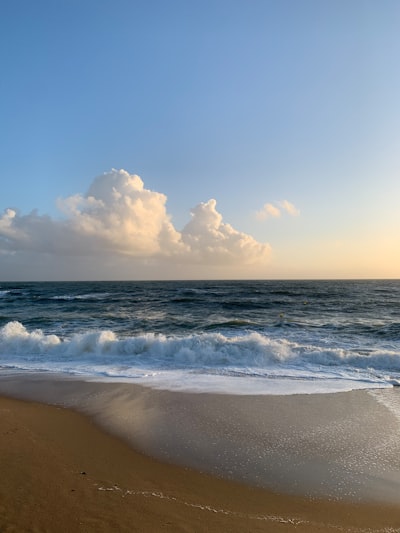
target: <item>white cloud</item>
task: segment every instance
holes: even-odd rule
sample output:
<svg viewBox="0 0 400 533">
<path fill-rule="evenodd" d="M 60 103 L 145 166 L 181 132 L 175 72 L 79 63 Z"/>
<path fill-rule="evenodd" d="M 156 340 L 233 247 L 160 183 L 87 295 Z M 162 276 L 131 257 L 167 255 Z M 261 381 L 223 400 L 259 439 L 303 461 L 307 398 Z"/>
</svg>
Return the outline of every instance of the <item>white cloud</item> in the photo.
<svg viewBox="0 0 400 533">
<path fill-rule="evenodd" d="M 283 209 L 289 214 L 292 216 L 298 216 L 300 213 L 300 211 L 290 202 L 286 200 L 282 200 L 284 201 L 279 202 L 279 204 L 281 207 Z"/>
<path fill-rule="evenodd" d="M 6 209 L 0 219 L 0 252 L 16 253 L 39 252 L 55 255 L 86 256 L 121 257 L 134 258 L 141 261 L 148 260 L 164 263 L 227 265 L 264 265 L 270 253 L 270 245 L 257 242 L 253 237 L 235 229 L 223 221 L 222 216 L 216 209 L 216 200 L 210 200 L 195 207 L 191 212 L 191 219 L 181 232 L 176 230 L 166 209 L 167 198 L 164 194 L 146 189 L 140 177 L 121 170 L 113 170 L 96 178 L 85 195 L 77 194 L 58 201 L 58 206 L 65 218 L 55 219 L 33 211 L 27 215 L 20 215 L 16 210 Z"/>
<path fill-rule="evenodd" d="M 276 218 L 281 216 L 281 212 L 279 208 L 270 203 L 266 203 L 261 210 L 260 210 L 256 212 L 256 216 L 258 220 L 264 220 L 271 217 Z"/>
<path fill-rule="evenodd" d="M 256 212 L 256 218 L 259 220 L 264 220 L 268 218 L 276 218 L 280 217 L 283 211 L 287 212 L 290 216 L 298 216 L 300 213 L 298 209 L 290 202 L 287 200 L 283 200 L 275 203 L 275 205 L 270 203 L 265 203 L 261 210 Z"/>
<path fill-rule="evenodd" d="M 113 252 L 135 256 L 152 256 L 159 253 L 169 254 L 181 250 L 180 235 L 173 227 L 165 206 L 167 198 L 164 194 L 145 189 L 143 182 L 139 176 L 130 174 L 123 170 L 118 171 L 114 170 L 95 179 L 85 196 L 77 195 L 58 201 L 58 206 L 68 217 L 66 224 L 69 231 L 81 237 L 91 249 Z"/>
<path fill-rule="evenodd" d="M 259 243 L 251 236 L 236 230 L 230 225 L 222 221 L 222 215 L 216 211 L 216 200 L 212 199 L 205 203 L 201 203 L 191 211 L 192 219 L 184 228 L 182 232 L 182 241 L 187 245 L 191 252 L 192 257 L 199 261 L 205 260 L 212 262 L 228 262 L 234 260 L 239 260 L 243 264 L 250 264 L 266 260 L 270 252 L 269 245 Z"/>
</svg>

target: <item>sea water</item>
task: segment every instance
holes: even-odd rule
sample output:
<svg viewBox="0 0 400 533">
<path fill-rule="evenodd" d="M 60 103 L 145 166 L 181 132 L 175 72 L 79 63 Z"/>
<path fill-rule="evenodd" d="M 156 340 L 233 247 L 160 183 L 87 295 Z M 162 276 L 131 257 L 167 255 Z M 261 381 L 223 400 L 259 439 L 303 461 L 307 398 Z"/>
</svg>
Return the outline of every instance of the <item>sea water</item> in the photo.
<svg viewBox="0 0 400 533">
<path fill-rule="evenodd" d="M 400 502 L 400 328 L 400 281 L 173 281 L 148 282 L 0 283 L 0 393 L 78 408 L 94 417 L 99 423 L 150 455 L 219 475 L 285 492 L 342 499 Z"/>
<path fill-rule="evenodd" d="M 359 389 L 392 388 L 400 383 L 400 281 L 224 281 L 0 283 L 0 369 L 4 372 L 54 372 L 91 380 L 134 382 L 155 388 L 181 391 L 241 394 L 280 394 L 337 392 Z"/>
</svg>

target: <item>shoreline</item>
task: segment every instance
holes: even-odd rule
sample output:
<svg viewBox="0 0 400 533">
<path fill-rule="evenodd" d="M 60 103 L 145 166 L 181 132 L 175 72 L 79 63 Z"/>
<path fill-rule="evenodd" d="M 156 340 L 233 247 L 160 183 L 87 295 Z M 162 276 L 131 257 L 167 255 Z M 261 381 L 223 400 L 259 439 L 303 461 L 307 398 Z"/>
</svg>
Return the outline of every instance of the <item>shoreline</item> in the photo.
<svg viewBox="0 0 400 533">
<path fill-rule="evenodd" d="M 213 532 L 227 531 L 241 533 L 245 531 L 303 532 L 344 531 L 357 533 L 368 532 L 400 531 L 400 506 L 360 503 L 346 503 L 279 494 L 263 489 L 221 479 L 183 467 L 164 463 L 137 452 L 130 445 L 101 429 L 88 417 L 71 409 L 11 398 L 2 395 L 0 399 L 1 440 L 0 531 L 97 532 L 115 530 L 149 532 L 157 531 L 176 532 L 182 531 Z"/>
<path fill-rule="evenodd" d="M 56 375 L 3 373 L 0 377 L 0 395 L 72 408 L 88 416 L 103 429 L 126 442 L 136 450 L 163 462 L 191 468 L 214 476 L 268 489 L 274 492 L 311 498 L 320 498 L 353 502 L 373 502 L 400 505 L 400 389 L 390 389 L 314 395 L 270 396 L 235 396 L 223 394 L 173 392 L 148 388 L 136 384 L 83 381 Z"/>
</svg>

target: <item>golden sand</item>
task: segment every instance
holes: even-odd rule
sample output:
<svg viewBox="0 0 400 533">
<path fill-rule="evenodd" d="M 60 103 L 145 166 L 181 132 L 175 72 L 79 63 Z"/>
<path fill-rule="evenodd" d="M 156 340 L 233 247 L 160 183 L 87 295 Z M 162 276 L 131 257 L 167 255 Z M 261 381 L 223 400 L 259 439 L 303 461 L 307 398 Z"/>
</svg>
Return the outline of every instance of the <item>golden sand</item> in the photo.
<svg viewBox="0 0 400 533">
<path fill-rule="evenodd" d="M 0 397 L 0 532 L 143 532 L 194 532 L 323 532 L 335 531 L 356 532 L 392 531 L 400 527 L 400 508 L 391 506 L 362 504 L 356 505 L 286 496 L 219 479 L 184 468 L 159 462 L 135 451 L 127 444 L 99 429 L 91 419 L 68 409 Z"/>
</svg>

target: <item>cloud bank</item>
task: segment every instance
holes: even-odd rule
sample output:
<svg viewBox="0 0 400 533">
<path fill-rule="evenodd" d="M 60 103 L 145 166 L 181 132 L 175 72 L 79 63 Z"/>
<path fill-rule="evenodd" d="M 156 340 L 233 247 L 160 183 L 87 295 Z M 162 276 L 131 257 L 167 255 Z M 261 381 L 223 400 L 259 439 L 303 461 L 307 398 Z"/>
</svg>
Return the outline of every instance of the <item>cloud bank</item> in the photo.
<svg viewBox="0 0 400 533">
<path fill-rule="evenodd" d="M 256 218 L 259 220 L 264 220 L 268 218 L 277 218 L 281 216 L 282 212 L 285 212 L 292 216 L 298 216 L 300 213 L 298 209 L 290 202 L 287 200 L 283 200 L 273 204 L 269 203 L 265 203 L 262 209 L 256 212 Z"/>
<path fill-rule="evenodd" d="M 256 241 L 252 236 L 237 230 L 223 221 L 223 217 L 217 210 L 214 198 L 191 209 L 191 219 L 180 232 L 175 228 L 166 209 L 167 198 L 164 194 L 146 189 L 140 176 L 130 174 L 124 170 L 114 170 L 96 178 L 85 195 L 77 194 L 56 202 L 63 218 L 55 219 L 34 211 L 27 215 L 22 215 L 16 209 L 6 208 L 0 218 L 0 253 L 4 255 L 33 253 L 57 256 L 125 258 L 155 261 L 160 265 L 170 262 L 177 264 L 244 266 L 254 265 L 258 266 L 265 265 L 270 255 L 270 245 Z"/>
</svg>

